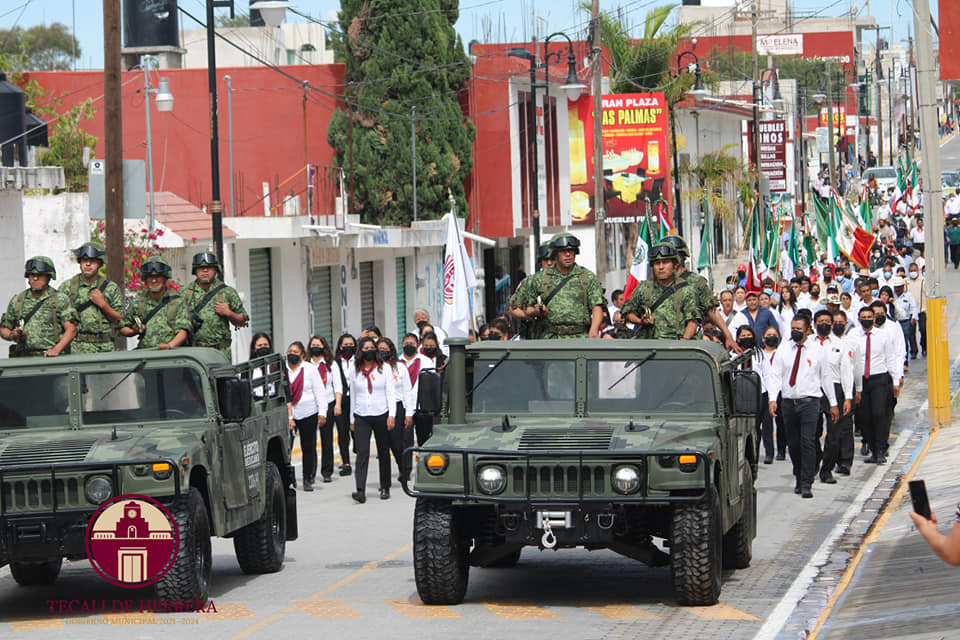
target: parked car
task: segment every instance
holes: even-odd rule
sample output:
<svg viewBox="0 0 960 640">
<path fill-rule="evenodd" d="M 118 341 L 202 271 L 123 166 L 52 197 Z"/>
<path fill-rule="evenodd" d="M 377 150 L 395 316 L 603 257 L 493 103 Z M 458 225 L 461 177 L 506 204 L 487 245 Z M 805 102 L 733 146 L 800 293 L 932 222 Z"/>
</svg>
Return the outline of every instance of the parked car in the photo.
<svg viewBox="0 0 960 640">
<path fill-rule="evenodd" d="M 871 177 L 875 177 L 877 182 L 878 189 L 881 193 L 886 191 L 889 187 L 896 186 L 897 180 L 897 171 L 895 167 L 891 166 L 879 166 L 869 168 L 864 171 L 861 177 L 861 186 L 866 186 Z"/>
</svg>

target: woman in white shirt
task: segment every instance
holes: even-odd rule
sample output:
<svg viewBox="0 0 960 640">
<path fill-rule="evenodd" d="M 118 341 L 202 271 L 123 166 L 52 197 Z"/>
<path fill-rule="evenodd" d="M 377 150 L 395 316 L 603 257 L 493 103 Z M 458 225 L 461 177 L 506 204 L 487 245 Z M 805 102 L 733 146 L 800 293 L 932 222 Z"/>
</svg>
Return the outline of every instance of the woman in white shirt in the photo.
<svg viewBox="0 0 960 640">
<path fill-rule="evenodd" d="M 348 333 L 344 333 L 338 339 L 335 354 L 335 378 L 340 379 L 341 405 L 342 409 L 338 414 L 335 410 L 335 421 L 338 437 L 338 443 L 341 459 L 339 474 L 342 477 L 351 475 L 352 471 L 351 465 L 350 444 L 352 437 L 350 426 L 350 414 L 351 416 L 349 378 L 354 367 L 354 358 L 357 351 L 355 337 Z"/>
<path fill-rule="evenodd" d="M 770 415 L 769 411 L 761 411 L 761 439 L 765 453 L 764 464 L 772 464 L 774 457 L 774 427 L 776 426 L 777 441 L 776 446 L 776 460 L 784 460 L 787 442 L 782 423 L 782 419 L 779 411 L 775 421 Z M 763 386 L 763 407 L 767 406 L 770 400 L 766 388 L 766 379 L 768 375 L 768 369 L 780 343 L 780 335 L 776 327 L 768 326 L 764 332 L 762 340 L 762 347 L 759 371 Z M 773 399 L 780 403 L 780 398 Z"/>
<path fill-rule="evenodd" d="M 322 336 L 314 335 L 309 340 L 310 362 L 316 365 L 326 396 L 329 400 L 325 407 L 320 406 L 320 414 L 325 415 L 325 421 L 319 427 L 321 453 L 320 460 L 320 471 L 323 483 L 331 482 L 334 462 L 333 445 L 333 430 L 336 417 L 342 413 L 342 386 L 338 366 L 335 362 L 332 351 L 327 340 Z"/>
<path fill-rule="evenodd" d="M 365 337 L 359 339 L 356 363 L 349 373 L 351 404 L 351 431 L 353 436 L 356 461 L 356 491 L 352 493 L 353 500 L 361 504 L 365 502 L 365 487 L 370 455 L 370 438 L 373 433 L 377 446 L 380 499 L 389 499 L 391 482 L 390 472 L 389 431 L 394 429 L 396 410 L 396 383 L 390 365 L 384 366 L 373 338 Z"/>
<path fill-rule="evenodd" d="M 405 445 L 405 432 L 413 423 L 412 387 L 406 367 L 398 362 L 398 355 L 393 341 L 388 338 L 380 338 L 377 342 L 378 351 L 385 365 L 391 368 L 395 384 L 396 403 L 395 428 L 389 431 L 390 448 L 398 470 L 398 480 L 402 480 L 405 473 L 405 463 L 402 454 L 406 447 L 413 444 Z"/>
<path fill-rule="evenodd" d="M 302 343 L 298 341 L 290 344 L 287 351 L 287 371 L 290 388 L 289 419 L 291 434 L 296 430 L 301 435 L 302 469 L 304 491 L 312 491 L 317 467 L 316 444 L 318 425 L 325 424 L 325 412 L 323 418 L 319 415 L 321 408 L 326 409 L 327 397 L 316 366 L 305 359 L 306 351 Z"/>
<path fill-rule="evenodd" d="M 793 291 L 789 285 L 781 288 L 780 293 L 780 304 L 777 306 L 779 330 L 779 335 L 788 335 L 791 330 L 791 324 L 798 308 L 797 302 Z"/>
</svg>

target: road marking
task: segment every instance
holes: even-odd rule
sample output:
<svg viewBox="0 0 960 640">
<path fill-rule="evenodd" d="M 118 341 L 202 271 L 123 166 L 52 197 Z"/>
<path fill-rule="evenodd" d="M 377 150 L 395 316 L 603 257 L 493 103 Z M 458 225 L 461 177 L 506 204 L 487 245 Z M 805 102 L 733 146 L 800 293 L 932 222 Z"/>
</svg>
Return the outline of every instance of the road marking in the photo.
<svg viewBox="0 0 960 640">
<path fill-rule="evenodd" d="M 382 564 L 390 561 L 412 549 L 413 544 L 409 543 L 378 560 L 369 562 L 353 573 L 343 578 L 332 585 L 311 595 L 307 599 L 318 599 L 365 575 Z M 233 636 L 229 640 L 237 640 L 250 636 L 299 609 L 295 602 L 278 613 L 268 617 Z"/>
<path fill-rule="evenodd" d="M 11 620 L 7 622 L 14 631 L 22 631 L 45 630 L 64 628 L 65 624 L 62 619 L 56 618 L 38 618 L 34 619 Z"/>
<path fill-rule="evenodd" d="M 394 609 L 404 617 L 409 618 L 460 618 L 461 616 L 448 607 L 444 606 L 428 606 L 416 601 L 410 600 L 398 600 L 388 599 L 387 601 Z"/>
<path fill-rule="evenodd" d="M 760 621 L 762 619 L 722 603 L 719 603 L 712 606 L 704 606 L 684 607 L 683 609 L 703 618 L 710 620 L 727 620 L 750 621 Z"/>
<path fill-rule="evenodd" d="M 662 620 L 662 617 L 651 613 L 633 605 L 613 604 L 607 604 L 605 605 L 581 605 L 588 610 L 612 620 L 626 620 L 643 621 Z"/>
<path fill-rule="evenodd" d="M 343 600 L 327 599 L 329 600 L 307 600 L 295 601 L 295 605 L 304 613 L 311 618 L 361 618 L 360 614 Z"/>
<path fill-rule="evenodd" d="M 546 609 L 535 605 L 517 605 L 507 604 L 485 603 L 485 606 L 493 613 L 501 618 L 510 619 L 556 619 L 561 618 L 561 616 Z"/>
<path fill-rule="evenodd" d="M 256 619 L 257 617 L 245 604 L 238 603 L 217 604 L 217 614 L 208 618 L 212 620 L 227 620 L 250 619 Z"/>
</svg>

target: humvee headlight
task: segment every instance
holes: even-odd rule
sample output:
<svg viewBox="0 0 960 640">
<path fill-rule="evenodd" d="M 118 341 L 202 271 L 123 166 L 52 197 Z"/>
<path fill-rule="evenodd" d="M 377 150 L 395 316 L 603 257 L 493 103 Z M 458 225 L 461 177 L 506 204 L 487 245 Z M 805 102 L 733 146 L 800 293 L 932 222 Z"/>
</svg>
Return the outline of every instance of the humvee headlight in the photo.
<svg viewBox="0 0 960 640">
<path fill-rule="evenodd" d="M 112 493 L 112 488 L 110 480 L 105 476 L 90 476 L 85 482 L 84 489 L 87 500 L 93 504 L 101 504 L 111 497 Z"/>
<path fill-rule="evenodd" d="M 425 463 L 428 472 L 432 475 L 441 475 L 446 469 L 448 462 L 446 454 L 434 453 L 427 456 Z"/>
<path fill-rule="evenodd" d="M 479 489 L 484 493 L 490 495 L 495 495 L 500 493 L 506 488 L 506 477 L 503 468 L 491 465 L 482 467 L 477 474 L 477 478 Z"/>
<path fill-rule="evenodd" d="M 153 463 L 152 468 L 153 476 L 158 480 L 166 480 L 172 475 L 172 466 L 168 463 Z"/>
<path fill-rule="evenodd" d="M 620 466 L 615 469 L 612 478 L 612 484 L 615 491 L 624 495 L 629 495 L 637 492 L 640 487 L 640 474 L 637 468 L 632 466 Z"/>
<path fill-rule="evenodd" d="M 680 455 L 678 459 L 680 471 L 691 472 L 696 470 L 698 462 L 698 459 L 696 455 Z"/>
</svg>

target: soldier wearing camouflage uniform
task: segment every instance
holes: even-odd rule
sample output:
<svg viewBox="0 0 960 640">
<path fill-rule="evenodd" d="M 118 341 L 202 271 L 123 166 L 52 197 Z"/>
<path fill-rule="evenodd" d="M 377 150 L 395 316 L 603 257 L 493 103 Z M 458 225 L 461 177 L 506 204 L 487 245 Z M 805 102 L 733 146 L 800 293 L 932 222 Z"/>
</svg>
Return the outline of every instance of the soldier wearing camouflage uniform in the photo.
<svg viewBox="0 0 960 640">
<path fill-rule="evenodd" d="M 140 338 L 137 348 L 150 348 L 168 344 L 176 335 L 175 323 L 179 307 L 180 296 L 166 285 L 167 281 L 172 274 L 172 269 L 168 262 L 159 256 L 153 256 L 146 259 L 141 266 L 140 273 L 146 287 L 127 308 L 123 314 L 120 331 L 124 336 L 131 337 L 138 334 Z"/>
<path fill-rule="evenodd" d="M 56 277 L 55 267 L 50 257 L 36 256 L 26 261 L 24 275 L 28 280 L 30 287 L 12 298 L 6 311 L 0 319 L 0 337 L 16 343 L 10 347 L 10 357 L 52 357 L 69 351 L 69 346 L 76 334 L 77 315 L 66 295 L 49 286 L 50 281 Z"/>
<path fill-rule="evenodd" d="M 675 275 L 681 258 L 672 245 L 661 241 L 650 250 L 649 257 L 655 279 L 640 282 L 620 312 L 627 321 L 640 325 L 640 329 L 637 334 L 637 338 L 671 339 L 690 339 L 695 335 L 700 321 L 700 313 L 694 288 L 681 283 Z"/>
<path fill-rule="evenodd" d="M 60 291 L 67 295 L 78 317 L 77 335 L 71 345 L 71 353 L 92 353 L 109 352 L 114 350 L 112 331 L 112 324 L 120 320 L 124 303 L 123 294 L 119 286 L 100 275 L 99 271 L 106 262 L 106 253 L 102 244 L 94 242 L 87 242 L 74 252 L 82 271 L 66 282 Z"/>
<path fill-rule="evenodd" d="M 543 271 L 541 276 L 533 280 L 527 290 L 523 317 L 527 320 L 542 319 L 544 324 L 540 338 L 547 339 L 588 337 L 597 338 L 602 320 L 603 301 L 602 290 L 596 275 L 576 263 L 575 259 L 579 251 L 580 241 L 570 233 L 560 233 L 552 239 L 550 245 L 555 252 L 556 258 L 554 265 Z"/>
<path fill-rule="evenodd" d="M 196 277 L 195 281 L 188 284 L 180 292 L 181 299 L 175 323 L 176 335 L 169 343 L 157 345 L 159 349 L 172 348 L 183 345 L 189 337 L 191 346 L 203 346 L 220 350 L 228 361 L 232 361 L 230 324 L 239 327 L 247 324 L 248 316 L 235 289 L 224 284 L 220 278 L 220 263 L 217 255 L 208 251 L 194 255 L 192 272 Z M 213 298 L 203 305 L 204 299 L 215 290 Z"/>
<path fill-rule="evenodd" d="M 540 270 L 525 277 L 509 300 L 509 311 L 512 316 L 521 320 L 526 320 L 525 309 L 532 304 L 528 302 L 528 292 L 532 283 L 541 278 L 543 273 L 554 264 L 555 253 L 549 241 L 541 243 L 538 252 L 538 257 L 540 264 Z M 530 320 L 525 322 L 525 332 L 523 336 L 527 339 L 538 339 L 542 331 L 542 324 L 540 320 Z"/>
</svg>

